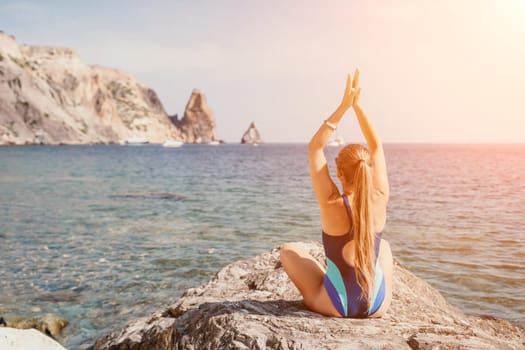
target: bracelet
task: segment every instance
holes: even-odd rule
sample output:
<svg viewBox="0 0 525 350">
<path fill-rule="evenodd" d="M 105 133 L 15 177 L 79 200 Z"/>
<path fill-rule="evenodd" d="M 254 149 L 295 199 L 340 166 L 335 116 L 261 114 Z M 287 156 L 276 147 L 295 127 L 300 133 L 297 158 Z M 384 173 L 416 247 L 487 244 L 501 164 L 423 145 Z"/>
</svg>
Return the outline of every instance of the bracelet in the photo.
<svg viewBox="0 0 525 350">
<path fill-rule="evenodd" d="M 337 127 L 337 125 L 333 123 L 330 122 L 326 119 L 324 122 L 325 125 L 329 127 L 333 130 L 335 131 Z"/>
</svg>

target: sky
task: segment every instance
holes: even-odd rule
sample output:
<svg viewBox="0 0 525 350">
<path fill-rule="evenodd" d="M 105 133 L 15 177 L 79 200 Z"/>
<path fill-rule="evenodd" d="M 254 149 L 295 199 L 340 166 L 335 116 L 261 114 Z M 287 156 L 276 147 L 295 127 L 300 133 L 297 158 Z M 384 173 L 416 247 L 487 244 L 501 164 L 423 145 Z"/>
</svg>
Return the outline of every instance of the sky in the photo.
<svg viewBox="0 0 525 350">
<path fill-rule="evenodd" d="M 129 72 L 157 92 L 168 114 L 181 116 L 193 89 L 197 88 L 204 93 L 216 119 L 217 136 L 229 142 L 237 142 L 253 120 L 266 142 L 307 142 L 326 118 L 336 109 L 342 98 L 347 73 L 359 67 L 361 71 L 361 104 L 374 124 L 383 142 L 402 143 L 524 143 L 525 136 L 525 0 L 366 0 L 312 1 L 284 0 L 136 1 L 130 0 L 52 1 L 18 1 L 0 0 L 0 30 L 15 36 L 19 44 L 72 47 L 84 62 L 116 68 Z M 363 142 L 353 111 L 347 111 L 339 127 L 339 133 L 348 142 Z"/>
</svg>

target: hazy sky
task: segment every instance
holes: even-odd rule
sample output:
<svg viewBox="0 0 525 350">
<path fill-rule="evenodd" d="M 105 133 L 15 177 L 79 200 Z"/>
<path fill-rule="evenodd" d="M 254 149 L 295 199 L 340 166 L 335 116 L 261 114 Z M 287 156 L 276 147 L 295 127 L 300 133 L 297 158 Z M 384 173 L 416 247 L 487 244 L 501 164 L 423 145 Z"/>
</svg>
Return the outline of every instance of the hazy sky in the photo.
<svg viewBox="0 0 525 350">
<path fill-rule="evenodd" d="M 129 72 L 156 91 L 169 114 L 182 113 L 193 88 L 199 88 L 204 92 L 216 118 L 218 137 L 237 143 L 252 120 L 256 122 L 265 140 L 272 142 L 306 142 L 340 102 L 347 72 L 361 67 L 362 103 L 385 142 L 525 142 L 525 0 L 387 0 L 293 1 L 282 0 L 246 1 L 107 1 L 16 1 L 0 0 L 0 30 L 16 36 L 18 43 L 73 47 L 86 63 L 115 67 Z M 342 122 L 340 129 L 346 141 L 362 141 L 354 115 L 351 111 Z"/>
</svg>

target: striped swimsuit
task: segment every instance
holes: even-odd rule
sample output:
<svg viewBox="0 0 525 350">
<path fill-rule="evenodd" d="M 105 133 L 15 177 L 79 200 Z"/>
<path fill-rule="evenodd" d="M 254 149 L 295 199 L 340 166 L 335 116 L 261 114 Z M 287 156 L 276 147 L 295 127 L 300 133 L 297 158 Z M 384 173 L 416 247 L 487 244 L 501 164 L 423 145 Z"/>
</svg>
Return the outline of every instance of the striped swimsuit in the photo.
<svg viewBox="0 0 525 350">
<path fill-rule="evenodd" d="M 322 238 L 325 251 L 327 268 L 323 283 L 334 306 L 343 317 L 364 318 L 375 313 L 380 308 L 385 296 L 385 281 L 383 272 L 379 264 L 378 259 L 382 233 L 375 234 L 375 276 L 373 286 L 373 292 L 372 301 L 369 306 L 368 300 L 361 298 L 361 289 L 357 282 L 356 273 L 355 268 L 346 262 L 343 256 L 343 247 L 353 239 L 353 230 L 346 235 L 336 236 L 328 235 L 323 230 Z M 343 198 L 348 215 L 351 221 L 351 209 L 347 198 L 344 195 Z"/>
</svg>

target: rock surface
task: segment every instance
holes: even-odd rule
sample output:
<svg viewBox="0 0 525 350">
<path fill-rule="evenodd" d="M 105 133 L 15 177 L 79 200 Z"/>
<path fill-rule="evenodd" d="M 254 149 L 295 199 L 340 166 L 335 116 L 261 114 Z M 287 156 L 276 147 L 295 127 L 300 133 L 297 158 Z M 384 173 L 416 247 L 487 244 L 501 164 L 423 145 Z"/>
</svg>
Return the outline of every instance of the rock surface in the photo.
<svg viewBox="0 0 525 350">
<path fill-rule="evenodd" d="M 259 144 L 263 143 L 263 141 L 260 135 L 260 133 L 257 127 L 256 126 L 255 122 L 252 122 L 246 131 L 243 135 L 241 139 L 241 143 L 244 144 Z"/>
<path fill-rule="evenodd" d="M 120 332 L 100 337 L 94 345 L 95 349 L 327 349 L 524 349 L 525 337 L 518 328 L 507 321 L 466 315 L 456 308 L 448 304 L 440 294 L 426 282 L 418 278 L 397 263 L 395 267 L 393 302 L 386 316 L 379 319 L 350 319 L 328 318 L 309 311 L 304 306 L 296 289 L 286 276 L 279 261 L 279 251 L 275 248 L 272 252 L 263 254 L 251 259 L 236 262 L 225 267 L 206 285 L 189 290 L 173 305 L 150 316 L 132 321 Z M 321 262 L 324 258 L 322 247 L 319 243 L 301 243 Z"/>
<path fill-rule="evenodd" d="M 67 144 L 118 143 L 133 138 L 144 139 L 152 143 L 162 143 L 168 140 L 179 140 L 187 142 L 209 142 L 215 140 L 215 122 L 202 94 L 194 92 L 188 103 L 184 117 L 180 122 L 181 131 L 169 118 L 155 91 L 142 84 L 131 75 L 119 70 L 93 65 L 85 65 L 71 48 L 62 48 L 18 45 L 13 37 L 0 31 L 0 144 Z"/>
<path fill-rule="evenodd" d="M 180 129 L 186 143 L 208 143 L 219 140 L 216 139 L 216 129 L 215 120 L 212 112 L 207 103 L 205 95 L 197 89 L 194 89 L 186 106 L 183 117 L 179 120 L 177 116 L 171 117 L 170 118 L 175 125 Z"/>
<path fill-rule="evenodd" d="M 41 318 L 29 318 L 31 319 L 17 318 L 5 320 L 3 317 L 0 317 L 0 326 L 4 326 L 12 328 L 21 329 L 36 329 L 45 334 L 51 337 L 56 338 L 61 335 L 62 331 L 69 323 L 68 321 L 56 315 L 50 313 Z"/>
<path fill-rule="evenodd" d="M 25 349 L 52 350 L 65 350 L 65 348 L 56 341 L 34 329 L 26 329 L 22 330 L 13 328 L 4 327 L 0 327 L 0 349 L 5 350 L 21 350 Z"/>
</svg>

